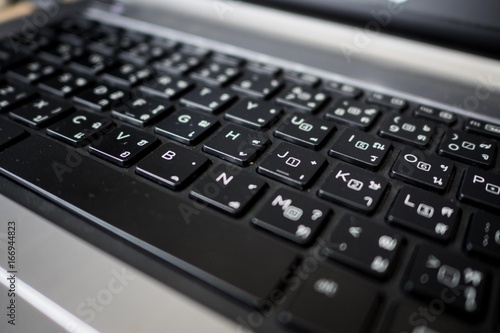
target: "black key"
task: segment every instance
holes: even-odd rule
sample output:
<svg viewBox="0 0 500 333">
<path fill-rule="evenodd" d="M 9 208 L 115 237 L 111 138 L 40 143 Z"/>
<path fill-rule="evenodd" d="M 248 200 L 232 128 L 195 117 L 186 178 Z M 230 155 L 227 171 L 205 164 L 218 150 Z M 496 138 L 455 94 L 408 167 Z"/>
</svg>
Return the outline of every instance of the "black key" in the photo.
<svg viewBox="0 0 500 333">
<path fill-rule="evenodd" d="M 167 38 L 158 36 L 152 36 L 152 39 L 148 42 L 152 45 L 159 46 L 165 50 L 168 51 L 172 51 L 177 48 L 178 44 L 177 42 Z"/>
<path fill-rule="evenodd" d="M 299 114 L 295 114 L 288 117 L 276 130 L 274 134 L 278 137 L 306 148 L 314 149 L 318 149 L 334 131 L 335 126 L 318 118 L 303 116 Z"/>
<path fill-rule="evenodd" d="M 15 52 L 9 48 L 4 48 L 3 45 L 0 45 L 0 72 L 4 72 L 6 70 L 11 68 L 18 63 L 24 60 L 24 57 L 20 57 L 18 53 Z"/>
<path fill-rule="evenodd" d="M 279 89 L 281 88 L 282 84 L 279 80 L 265 75 L 254 73 L 246 73 L 241 79 L 237 80 L 235 84 L 232 85 L 232 89 L 247 94 L 257 97 L 262 98 L 268 97 L 273 94 Z"/>
<path fill-rule="evenodd" d="M 408 147 L 405 147 L 400 153 L 398 158 L 393 166 L 391 170 L 391 176 L 395 178 L 400 179 L 408 183 L 428 189 L 435 190 L 442 193 L 447 188 L 455 169 L 455 165 L 447 159 L 434 155 L 430 155 L 426 154 L 420 150 Z"/>
<path fill-rule="evenodd" d="M 191 74 L 191 77 L 212 85 L 222 86 L 233 80 L 237 76 L 239 75 L 240 71 L 238 67 L 233 65 L 221 64 L 216 62 L 212 62 L 198 69 Z"/>
<path fill-rule="evenodd" d="M 326 120 L 332 120 L 347 124 L 348 125 L 356 127 L 362 130 L 367 130 L 374 122 L 380 113 L 378 109 L 370 106 L 363 103 L 348 100 L 344 100 L 336 104 L 333 108 L 329 110 L 325 116 Z"/>
<path fill-rule="evenodd" d="M 79 46 L 70 43 L 64 42 L 56 42 L 40 50 L 39 57 L 47 61 L 57 64 L 65 63 L 83 54 L 83 48 Z"/>
<path fill-rule="evenodd" d="M 16 54 L 21 52 L 27 54 L 32 54 L 40 49 L 45 47 L 49 44 L 50 40 L 47 36 L 43 36 L 42 34 L 39 34 L 40 30 L 36 29 L 36 37 L 33 32 L 24 31 L 23 33 L 26 33 L 26 35 L 22 34 L 10 33 L 8 40 L 4 43 L 7 43 L 9 48 Z"/>
<path fill-rule="evenodd" d="M 446 111 L 423 105 L 420 105 L 414 112 L 415 117 L 427 119 L 449 126 L 453 125 L 457 120 L 457 116 L 453 113 Z"/>
<path fill-rule="evenodd" d="M 143 43 L 147 41 L 149 42 L 150 40 L 150 36 L 137 31 L 127 30 L 126 30 L 122 32 L 122 41 L 119 46 L 121 49 L 125 49 L 129 47 L 125 45 L 127 44 L 129 40 L 133 42 L 132 45 L 135 45 L 135 43 Z M 114 26 L 110 28 L 114 29 Z M 105 27 L 108 28 L 110 27 Z"/>
<path fill-rule="evenodd" d="M 315 152 L 286 143 L 282 143 L 259 165 L 258 172 L 264 175 L 299 189 L 303 189 L 309 185 L 320 173 L 327 163 L 325 158 Z"/>
<path fill-rule="evenodd" d="M 211 51 L 205 48 L 192 45 L 182 44 L 180 50 L 181 52 L 188 55 L 193 55 L 198 57 L 203 58 L 207 57 L 211 52 Z"/>
<path fill-rule="evenodd" d="M 483 308 L 490 292 L 489 287 L 489 271 L 477 263 L 465 260 L 461 257 L 454 254 L 444 253 L 442 249 L 426 246 L 417 248 L 411 265 L 404 284 L 404 289 L 407 291 L 427 299 L 441 299 L 446 295 L 447 303 L 445 309 L 451 309 L 458 313 L 464 318 L 476 319 L 485 314 Z"/>
<path fill-rule="evenodd" d="M 183 109 L 169 116 L 157 124 L 155 128 L 155 132 L 187 145 L 191 145 L 195 144 L 205 137 L 219 125 L 217 118 L 192 111 Z"/>
<path fill-rule="evenodd" d="M 252 223 L 299 244 L 307 244 L 313 241 L 318 232 L 326 222 L 331 212 L 328 206 L 324 204 L 311 199 L 303 195 L 284 189 L 280 189 L 273 194 L 267 201 L 265 205 L 252 220 Z"/>
<path fill-rule="evenodd" d="M 81 73 L 88 76 L 94 76 L 100 73 L 104 70 L 111 65 L 112 61 L 108 58 L 100 53 L 92 52 L 84 52 L 82 56 L 76 58 L 71 61 L 70 66 L 72 69 Z"/>
<path fill-rule="evenodd" d="M 141 42 L 139 43 L 135 43 L 128 47 L 122 48 L 123 49 L 119 54 L 119 58 L 124 61 L 133 63 L 139 66 L 143 67 L 152 61 L 161 58 L 165 53 L 165 48 L 161 47 L 150 42 Z"/>
<path fill-rule="evenodd" d="M 86 47 L 90 50 L 103 54 L 109 57 L 114 56 L 116 52 L 120 49 L 124 49 L 132 47 L 135 43 L 134 38 L 131 38 L 132 34 L 121 34 L 118 30 L 106 28 L 107 31 L 100 32 L 95 36 L 94 36 L 86 43 Z"/>
<path fill-rule="evenodd" d="M 0 113 L 12 109 L 25 103 L 36 96 L 33 92 L 26 88 L 15 84 L 6 83 L 0 81 Z"/>
<path fill-rule="evenodd" d="M 491 259 L 499 263 L 500 261 L 500 221 L 497 216 L 480 211 L 474 213 L 470 221 L 464 248 L 469 252 L 479 256 Z"/>
<path fill-rule="evenodd" d="M 59 36 L 61 40 L 75 44 L 81 45 L 88 39 L 96 34 L 97 32 L 95 23 L 88 20 L 80 19 L 72 19 L 68 19 L 58 24 L 56 28 L 62 32 Z"/>
<path fill-rule="evenodd" d="M 337 94 L 352 98 L 355 98 L 362 94 L 362 90 L 351 85 L 339 83 L 340 82 L 331 81 L 329 81 L 325 83 L 324 88 L 328 91 Z"/>
<path fill-rule="evenodd" d="M 393 271 L 396 259 L 400 250 L 403 238 L 394 232 L 376 224 L 371 221 L 367 221 L 348 215 L 343 218 L 334 228 L 328 240 L 328 246 L 325 250 L 329 257 L 356 268 L 366 273 L 378 278 L 386 278 Z"/>
<path fill-rule="evenodd" d="M 281 113 L 281 110 L 272 103 L 247 98 L 240 101 L 225 112 L 225 118 L 241 125 L 256 129 L 263 129 L 268 128 L 275 123 L 278 117 Z"/>
<path fill-rule="evenodd" d="M 500 125 L 475 119 L 468 119 L 464 126 L 466 132 L 488 136 L 494 139 L 500 140 Z"/>
<path fill-rule="evenodd" d="M 193 85 L 193 83 L 183 79 L 175 78 L 165 74 L 161 74 L 163 75 L 156 76 L 142 85 L 140 89 L 146 93 L 162 98 L 169 99 L 175 99 L 189 90 L 190 90 Z"/>
<path fill-rule="evenodd" d="M 458 194 L 459 199 L 476 205 L 497 210 L 500 210 L 500 175 L 497 173 L 487 172 L 474 168 L 469 168 L 464 174 Z"/>
<path fill-rule="evenodd" d="M 132 95 L 123 103 L 116 107 L 112 111 L 112 115 L 117 118 L 136 126 L 146 126 L 164 116 L 172 109 L 172 105 L 168 102 L 160 102 L 150 98 L 146 99 L 139 95 Z"/>
<path fill-rule="evenodd" d="M 296 109 L 313 113 L 317 111 L 320 108 L 328 101 L 329 97 L 325 93 L 321 92 L 316 92 L 314 89 L 297 85 L 290 88 L 282 93 L 277 99 L 277 103 Z"/>
<path fill-rule="evenodd" d="M 330 333 L 359 333 L 366 332 L 370 326 L 380 302 L 380 298 L 376 287 L 368 284 L 359 278 L 325 265 L 321 264 L 307 279 L 285 312 L 280 313 L 279 318 L 285 325 L 301 332 Z"/>
<path fill-rule="evenodd" d="M 491 140 L 452 130 L 447 131 L 439 146 L 438 151 L 440 155 L 454 159 L 471 165 L 489 168 L 493 166 L 495 162 L 497 151 L 497 143 Z"/>
<path fill-rule="evenodd" d="M 90 83 L 88 79 L 82 76 L 68 72 L 58 73 L 55 77 L 43 81 L 39 84 L 39 88 L 47 92 L 55 95 L 61 97 L 67 97 L 71 96 L 80 91 L 88 87 Z"/>
<path fill-rule="evenodd" d="M 390 115 L 382 125 L 379 131 L 380 136 L 421 148 L 428 145 L 435 131 L 435 127 L 427 121 L 406 116 Z"/>
<path fill-rule="evenodd" d="M 318 192 L 318 195 L 323 198 L 349 207 L 367 213 L 372 213 L 377 207 L 388 185 L 388 183 L 384 176 L 367 171 L 344 163 L 339 163 Z"/>
<path fill-rule="evenodd" d="M 209 164 L 209 159 L 198 153 L 171 143 L 167 143 L 158 149 L 138 164 L 136 171 L 138 174 L 175 190 L 181 189 L 199 175 Z"/>
<path fill-rule="evenodd" d="M 409 187 L 403 187 L 399 192 L 392 205 L 387 217 L 388 223 L 399 225 L 437 240 L 442 241 L 448 241 L 452 238 L 459 223 L 461 213 L 460 208 L 456 205 L 455 200 L 448 200 L 436 195 L 422 190 Z"/>
<path fill-rule="evenodd" d="M 122 167 L 126 167 L 131 165 L 154 148 L 159 141 L 156 137 L 147 133 L 125 126 L 116 128 L 104 136 L 101 140 L 97 141 L 89 146 L 89 151 L 93 154 Z"/>
<path fill-rule="evenodd" d="M 10 117 L 28 126 L 35 128 L 41 128 L 46 126 L 63 116 L 71 110 L 71 106 L 66 103 L 50 98 L 41 97 L 43 98 L 38 98 L 31 102 L 17 109 L 10 111 Z"/>
<path fill-rule="evenodd" d="M 56 138 L 57 139 L 74 146 L 79 147 L 85 146 L 91 141 L 100 139 L 104 134 L 113 124 L 110 119 L 97 115 L 82 111 L 80 111 L 75 113 L 71 116 L 51 126 L 47 130 L 47 134 Z"/>
<path fill-rule="evenodd" d="M 302 86 L 315 87 L 320 83 L 320 79 L 316 76 L 304 73 L 291 70 L 289 70 L 285 72 L 284 76 L 286 80 L 302 85 Z"/>
<path fill-rule="evenodd" d="M 140 83 L 149 78 L 153 74 L 150 68 L 135 65 L 130 63 L 123 63 L 116 66 L 105 71 L 102 76 L 104 80 L 106 80 L 111 84 L 113 84 L 128 88 L 132 87 Z"/>
<path fill-rule="evenodd" d="M 240 215 L 251 206 L 267 186 L 265 181 L 247 171 L 244 171 L 236 167 L 221 164 L 211 170 L 201 179 L 196 183 L 190 193 L 192 197 L 213 207 L 235 216 Z"/>
<path fill-rule="evenodd" d="M 200 206 L 156 188 L 107 166 L 86 156 L 77 154 L 79 162 L 77 166 L 67 166 L 68 148 L 39 136 L 30 138 L 0 153 L 0 170 L 4 175 L 15 178 L 31 189 L 53 200 L 57 197 L 58 203 L 96 223 L 130 242 L 208 283 L 250 305 L 260 305 L 276 288 L 282 276 L 296 260 L 296 253 L 258 233 L 245 231 L 240 226 L 206 209 L 200 211 Z M 61 172 L 54 172 L 54 166 L 59 166 Z"/>
<path fill-rule="evenodd" d="M 234 66 L 241 66 L 244 62 L 244 60 L 238 57 L 230 55 L 219 53 L 217 53 L 213 55 L 213 60 L 222 64 L 226 64 Z"/>
<path fill-rule="evenodd" d="M 0 119 L 0 150 L 2 150 L 9 145 L 14 143 L 18 141 L 28 134 L 25 131 L 20 127 L 12 123 L 2 119 Z"/>
<path fill-rule="evenodd" d="M 394 333 L 400 333 L 404 332 L 413 333 L 444 333 L 448 332 L 461 333 L 468 333 L 477 331 L 479 328 L 469 325 L 455 316 L 451 316 L 446 313 L 442 313 L 440 304 L 447 304 L 445 303 L 413 303 L 415 302 L 407 303 L 400 304 L 396 309 L 391 309 L 388 313 L 389 327 L 379 332 Z M 438 305 L 440 310 L 436 311 Z M 438 300 L 443 300 L 443 297 Z"/>
<path fill-rule="evenodd" d="M 45 63 L 41 61 L 30 61 L 18 67 L 7 72 L 7 76 L 14 79 L 27 84 L 33 84 L 39 82 L 41 79 L 46 78 L 56 73 L 56 68 L 52 65 Z"/>
<path fill-rule="evenodd" d="M 213 136 L 204 144 L 203 149 L 206 152 L 220 158 L 241 166 L 247 166 L 255 160 L 262 152 L 270 142 L 267 135 L 249 130 L 239 126 L 230 124 L 226 126 Z"/>
<path fill-rule="evenodd" d="M 375 170 L 383 163 L 392 147 L 391 142 L 365 133 L 347 128 L 341 136 L 336 141 L 328 153 L 332 156 L 359 166 Z"/>
<path fill-rule="evenodd" d="M 119 89 L 113 88 L 106 85 L 99 85 L 89 89 L 73 97 L 75 104 L 88 109 L 98 111 L 103 111 L 107 110 L 111 108 L 122 100 L 126 95 L 124 91 Z"/>
<path fill-rule="evenodd" d="M 165 71 L 173 74 L 178 75 L 184 74 L 192 70 L 197 67 L 201 64 L 201 59 L 197 56 L 184 53 L 180 52 L 176 52 L 164 58 L 162 58 L 154 63 L 155 68 L 160 71 Z"/>
<path fill-rule="evenodd" d="M 281 68 L 277 66 L 271 64 L 258 62 L 249 62 L 247 65 L 248 69 L 254 72 L 259 73 L 265 74 L 270 76 L 274 76 L 279 74 L 281 72 Z"/>
<path fill-rule="evenodd" d="M 408 105 L 407 101 L 403 99 L 386 95 L 379 93 L 371 93 L 367 98 L 367 103 L 372 104 L 378 105 L 384 107 L 395 110 L 400 111 L 404 110 Z"/>
<path fill-rule="evenodd" d="M 193 90 L 181 98 L 181 103 L 189 107 L 200 109 L 206 111 L 213 113 L 216 113 L 227 107 L 232 103 L 235 98 L 235 95 L 225 92 L 217 88 L 205 87 L 198 87 Z"/>
</svg>

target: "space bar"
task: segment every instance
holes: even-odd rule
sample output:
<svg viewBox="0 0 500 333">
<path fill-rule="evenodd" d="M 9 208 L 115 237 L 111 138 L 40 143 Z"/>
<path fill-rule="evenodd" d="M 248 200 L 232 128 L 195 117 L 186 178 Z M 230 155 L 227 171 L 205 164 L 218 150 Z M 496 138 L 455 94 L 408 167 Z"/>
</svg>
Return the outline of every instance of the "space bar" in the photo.
<svg viewBox="0 0 500 333">
<path fill-rule="evenodd" d="M 295 259 L 294 253 L 264 236 L 241 228 L 229 221 L 225 221 L 204 207 L 194 206 L 191 201 L 178 198 L 164 191 L 111 168 L 99 162 L 70 150 L 43 137 L 33 136 L 0 153 L 0 172 L 96 223 L 210 284 L 247 303 L 257 305 L 267 297 L 277 287 L 284 272 L 291 266 Z"/>
</svg>

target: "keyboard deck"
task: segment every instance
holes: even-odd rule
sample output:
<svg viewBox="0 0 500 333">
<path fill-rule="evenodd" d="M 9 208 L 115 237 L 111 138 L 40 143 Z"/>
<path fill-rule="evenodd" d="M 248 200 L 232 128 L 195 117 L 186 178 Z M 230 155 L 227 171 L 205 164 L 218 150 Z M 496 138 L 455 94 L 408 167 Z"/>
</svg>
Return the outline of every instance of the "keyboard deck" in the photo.
<svg viewBox="0 0 500 333">
<path fill-rule="evenodd" d="M 262 320 L 273 321 L 284 331 L 317 332 L 498 332 L 500 260 L 500 161 L 498 154 L 500 125 L 393 96 L 266 63 L 209 50 L 185 42 L 126 30 L 79 18 L 42 29 L 37 39 L 0 42 L 0 173 L 210 284 L 257 312 Z M 249 318 L 244 326 L 257 331 L 264 331 L 257 319 Z"/>
</svg>

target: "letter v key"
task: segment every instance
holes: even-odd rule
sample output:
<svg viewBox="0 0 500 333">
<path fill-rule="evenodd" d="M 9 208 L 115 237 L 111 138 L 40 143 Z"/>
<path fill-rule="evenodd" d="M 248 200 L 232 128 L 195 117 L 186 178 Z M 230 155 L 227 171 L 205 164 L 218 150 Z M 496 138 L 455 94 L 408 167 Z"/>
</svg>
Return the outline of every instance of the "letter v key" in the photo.
<svg viewBox="0 0 500 333">
<path fill-rule="evenodd" d="M 130 137 L 130 134 L 126 134 L 122 131 L 118 134 L 117 139 L 118 140 L 120 140 Z"/>
</svg>

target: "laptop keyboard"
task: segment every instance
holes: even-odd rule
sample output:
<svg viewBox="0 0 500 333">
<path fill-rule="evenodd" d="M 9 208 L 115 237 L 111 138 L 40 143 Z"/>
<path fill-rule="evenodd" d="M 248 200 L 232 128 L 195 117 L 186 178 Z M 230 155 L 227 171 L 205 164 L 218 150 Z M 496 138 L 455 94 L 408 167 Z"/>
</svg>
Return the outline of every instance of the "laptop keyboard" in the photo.
<svg viewBox="0 0 500 333">
<path fill-rule="evenodd" d="M 0 172 L 195 276 L 252 307 L 262 310 L 270 305 L 278 311 L 267 317 L 282 328 L 304 332 L 497 332 L 499 307 L 500 219 L 500 162 L 497 156 L 500 125 L 463 117 L 456 113 L 343 83 L 162 38 L 124 30 L 83 19 L 67 21 L 41 31 L 40 38 L 12 45 L 8 39 L 0 44 Z"/>
</svg>

